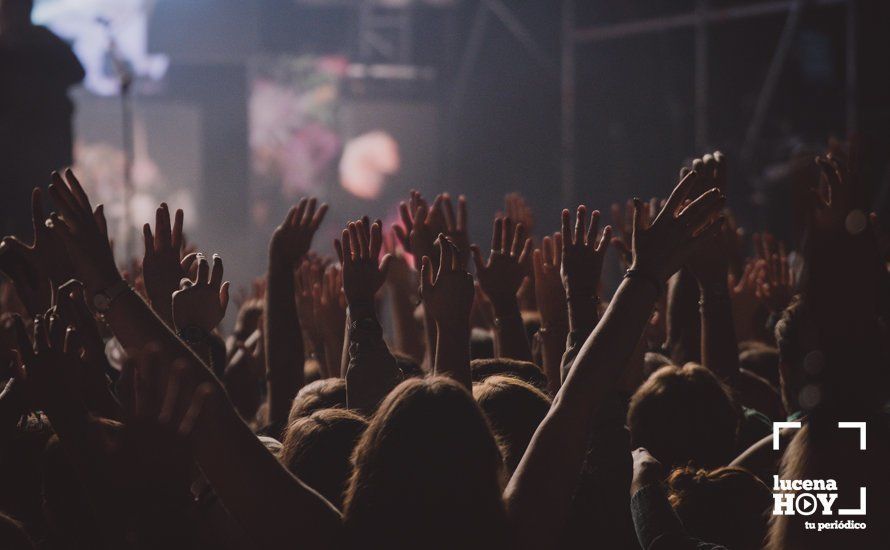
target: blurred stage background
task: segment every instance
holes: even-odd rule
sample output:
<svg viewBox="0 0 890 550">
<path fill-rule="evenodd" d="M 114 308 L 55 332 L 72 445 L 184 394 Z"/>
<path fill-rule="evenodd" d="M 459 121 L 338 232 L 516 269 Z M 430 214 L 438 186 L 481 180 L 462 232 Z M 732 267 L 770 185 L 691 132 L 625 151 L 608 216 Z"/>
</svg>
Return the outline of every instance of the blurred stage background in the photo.
<svg viewBox="0 0 890 550">
<path fill-rule="evenodd" d="M 37 0 L 34 18 L 70 42 L 87 70 L 86 83 L 76 90 L 76 166 L 113 219 L 122 220 L 124 150 L 118 72 L 109 49 L 111 42 L 135 79 L 133 90 L 133 220 L 148 222 L 161 199 L 186 211 L 186 233 L 203 250 L 239 260 L 227 263 L 227 277 L 240 284 L 263 270 L 268 235 L 297 197 L 312 193 L 333 205 L 320 242 L 325 253 L 342 220 L 366 213 L 394 222 L 397 202 L 413 187 L 430 196 L 441 190 L 469 195 L 473 238 L 486 243 L 492 215 L 510 190 L 523 193 L 538 214 L 538 234 L 556 229 L 559 209 L 580 202 L 606 211 L 612 201 L 663 194 L 688 156 L 719 148 L 731 156 L 731 200 L 742 221 L 785 234 L 789 221 L 770 214 L 787 203 L 788 155 L 821 147 L 827 137 L 857 133 L 876 159 L 865 166 L 874 181 L 887 181 L 890 80 L 890 9 L 886 2 L 831 0 L 791 1 L 671 0 L 608 2 L 580 0 Z M 876 193 L 875 208 L 886 211 L 887 185 Z"/>
</svg>

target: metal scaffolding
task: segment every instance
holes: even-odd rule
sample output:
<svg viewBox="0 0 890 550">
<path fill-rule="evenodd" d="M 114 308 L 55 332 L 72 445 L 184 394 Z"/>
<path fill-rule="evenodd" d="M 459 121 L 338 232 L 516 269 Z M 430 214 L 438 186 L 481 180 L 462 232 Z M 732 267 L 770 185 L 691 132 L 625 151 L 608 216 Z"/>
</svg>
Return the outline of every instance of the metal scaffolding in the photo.
<svg viewBox="0 0 890 550">
<path fill-rule="evenodd" d="M 693 12 L 678 15 L 643 19 L 629 22 L 591 26 L 578 29 L 575 22 L 575 0 L 562 0 L 561 72 L 562 200 L 567 205 L 574 199 L 576 173 L 576 49 L 579 45 L 694 27 L 694 110 L 695 146 L 699 152 L 708 145 L 708 31 L 711 26 L 729 21 L 770 15 L 787 14 L 784 27 L 759 94 L 754 114 L 746 132 L 742 155 L 750 155 L 758 138 L 783 67 L 799 25 L 801 13 L 804 9 L 845 4 L 847 8 L 846 28 L 846 118 L 848 131 L 855 131 L 857 115 L 856 93 L 857 67 L 856 63 L 857 17 L 856 0 L 778 0 L 730 7 L 716 8 L 709 6 L 708 0 L 699 0 Z"/>
</svg>

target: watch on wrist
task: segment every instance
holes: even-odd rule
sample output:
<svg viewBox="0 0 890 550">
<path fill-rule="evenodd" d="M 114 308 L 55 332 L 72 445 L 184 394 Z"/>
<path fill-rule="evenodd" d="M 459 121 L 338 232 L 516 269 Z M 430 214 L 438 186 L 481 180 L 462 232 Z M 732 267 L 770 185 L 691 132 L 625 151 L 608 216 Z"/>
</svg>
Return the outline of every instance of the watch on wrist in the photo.
<svg viewBox="0 0 890 550">
<path fill-rule="evenodd" d="M 109 287 L 95 294 L 92 299 L 93 306 L 98 313 L 106 313 L 110 308 L 113 301 L 121 294 L 130 288 L 126 280 L 121 279 Z"/>
</svg>

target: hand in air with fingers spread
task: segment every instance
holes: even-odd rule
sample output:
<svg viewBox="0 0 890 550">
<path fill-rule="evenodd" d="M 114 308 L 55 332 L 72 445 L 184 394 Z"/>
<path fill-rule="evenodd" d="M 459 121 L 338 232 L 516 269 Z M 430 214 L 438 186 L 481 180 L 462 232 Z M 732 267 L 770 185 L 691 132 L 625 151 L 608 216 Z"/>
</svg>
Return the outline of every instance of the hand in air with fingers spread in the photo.
<svg viewBox="0 0 890 550">
<path fill-rule="evenodd" d="M 676 186 L 662 209 L 649 225 L 643 223 L 643 202 L 634 198 L 634 209 L 632 245 L 633 260 L 629 274 L 640 274 L 657 285 L 661 292 L 665 281 L 682 266 L 694 251 L 696 246 L 716 234 L 721 228 L 722 224 L 716 221 L 725 200 L 723 195 L 716 187 L 707 191 L 690 203 L 685 202 L 696 181 L 697 173 L 691 170 Z"/>
<path fill-rule="evenodd" d="M 568 331 L 568 323 L 566 299 L 566 293 L 563 283 L 561 273 L 563 254 L 563 236 L 559 233 L 555 233 L 551 236 L 545 236 L 542 241 L 542 247 L 533 251 L 533 268 L 534 272 L 537 308 L 541 315 L 541 327 L 548 330 L 557 328 L 564 332 Z"/>
<path fill-rule="evenodd" d="M 40 188 L 34 188 L 31 197 L 32 221 L 34 236 L 31 245 L 27 245 L 15 237 L 4 237 L 0 246 L 0 270 L 12 280 L 17 292 L 23 303 L 32 315 L 43 312 L 49 307 L 51 299 L 51 282 L 57 286 L 74 277 L 73 269 L 65 249 L 56 236 L 47 226 L 42 202 L 43 196 Z"/>
<path fill-rule="evenodd" d="M 595 299 L 598 295 L 598 290 L 605 254 L 611 241 L 612 227 L 607 225 L 598 236 L 600 212 L 594 209 L 587 224 L 587 207 L 581 204 L 577 209 L 575 227 L 572 233 L 570 226 L 570 214 L 567 209 L 563 210 L 561 221 L 562 263 L 561 272 L 568 302 Z"/>
<path fill-rule="evenodd" d="M 100 204 L 93 210 L 86 194 L 73 172 L 68 168 L 63 176 L 56 172 L 52 173 L 53 183 L 48 187 L 59 213 L 50 214 L 49 226 L 63 243 L 68 252 L 78 279 L 82 281 L 90 294 L 94 294 L 110 288 L 121 279 L 108 238 L 107 225 L 104 214 L 104 207 Z"/>
<path fill-rule="evenodd" d="M 310 248 L 315 233 L 323 220 L 328 209 L 327 204 L 322 204 L 316 208 L 317 202 L 315 198 L 308 199 L 302 198 L 297 205 L 291 208 L 285 220 L 274 232 L 270 244 L 270 261 L 293 268 L 297 266 L 299 261 L 306 255 Z"/>
<path fill-rule="evenodd" d="M 183 210 L 177 210 L 171 227 L 170 211 L 166 203 L 161 203 L 156 212 L 155 229 L 153 233 L 149 223 L 143 224 L 144 249 L 145 249 L 142 266 L 142 272 L 146 293 L 153 310 L 169 324 L 172 320 L 172 296 L 179 288 L 181 280 L 188 276 L 188 270 L 195 256 L 191 254 L 184 258 L 182 256 L 183 240 Z"/>
<path fill-rule="evenodd" d="M 187 279 L 182 280 L 182 289 L 174 293 L 172 298 L 173 318 L 174 324 L 177 329 L 181 330 L 187 327 L 197 327 L 209 333 L 215 329 L 224 316 L 229 300 L 229 281 L 223 282 L 223 265 L 222 260 L 218 255 L 214 255 L 212 268 L 203 255 L 199 255 L 197 273 L 194 281 Z"/>
<path fill-rule="evenodd" d="M 415 270 L 420 271 L 423 256 L 434 257 L 434 242 L 439 231 L 435 227 L 435 219 L 431 210 L 419 192 L 412 190 L 410 199 L 408 203 L 402 201 L 399 206 L 401 225 L 395 224 L 392 229 L 405 250 L 414 256 Z M 438 209 L 440 203 L 436 203 L 433 209 Z M 440 213 L 436 212 L 436 218 L 441 218 Z"/>
<path fill-rule="evenodd" d="M 370 231 L 366 230 L 363 220 L 348 223 L 348 227 L 342 231 L 341 240 L 334 241 L 341 263 L 343 284 L 343 288 L 350 311 L 358 309 L 373 311 L 375 296 L 385 281 L 391 259 L 389 254 L 378 260 L 382 244 L 382 232 L 380 223 L 376 222 L 370 227 Z"/>
<path fill-rule="evenodd" d="M 526 237 L 525 228 L 521 223 L 514 226 L 509 218 L 498 217 L 494 220 L 491 252 L 487 261 L 483 261 L 479 246 L 473 245 L 471 249 L 476 267 L 476 275 L 482 290 L 489 298 L 497 311 L 508 310 L 516 304 L 516 295 L 528 273 L 527 260 L 531 254 L 532 240 Z"/>
<path fill-rule="evenodd" d="M 434 206 L 437 204 L 444 220 L 444 224 L 445 228 L 443 232 L 448 238 L 454 247 L 457 254 L 457 259 L 461 268 L 466 268 L 469 260 L 470 251 L 469 250 L 470 244 L 467 227 L 467 203 L 466 198 L 463 194 L 458 197 L 458 206 L 456 214 L 449 194 L 445 193 L 439 196 Z"/>
<path fill-rule="evenodd" d="M 440 331 L 447 326 L 452 330 L 457 327 L 469 330 L 469 320 L 475 291 L 473 277 L 461 266 L 457 248 L 444 233 L 440 233 L 436 243 L 440 251 L 438 269 L 435 274 L 432 261 L 427 256 L 423 260 L 421 275 L 421 298 L 426 309 L 435 321 Z"/>
</svg>

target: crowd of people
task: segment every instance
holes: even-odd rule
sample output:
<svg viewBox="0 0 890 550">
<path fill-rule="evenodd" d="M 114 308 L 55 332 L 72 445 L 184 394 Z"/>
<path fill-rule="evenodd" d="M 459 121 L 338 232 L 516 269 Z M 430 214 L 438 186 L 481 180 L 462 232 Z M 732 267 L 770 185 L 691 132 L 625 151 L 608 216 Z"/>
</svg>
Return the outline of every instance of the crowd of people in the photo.
<svg viewBox="0 0 890 550">
<path fill-rule="evenodd" d="M 347 222 L 334 244 L 312 242 L 319 225 L 335 223 L 314 197 L 299 200 L 269 239 L 267 271 L 238 293 L 225 281 L 223 258 L 185 246 L 182 214 L 161 203 L 153 223 L 145 223 L 142 261 L 113 257 L 102 206 L 93 204 L 72 170 L 53 174 L 47 193 L 36 187 L 32 193 L 33 242 L 7 236 L 0 246 L 2 290 L 0 429 L 0 547 L 9 549 L 288 548 L 424 548 L 783 549 L 890 548 L 890 439 L 888 435 L 888 238 L 868 206 L 853 155 L 835 143 L 809 166 L 796 251 L 767 233 L 740 231 L 726 202 L 727 160 L 719 151 L 692 161 L 658 199 L 611 206 L 611 226 L 601 212 L 582 205 L 562 211 L 561 220 L 537 220 L 520 196 L 510 195 L 503 213 L 494 217 L 489 252 L 469 241 L 467 198 L 439 194 L 431 203 L 416 191 L 399 206 L 401 222 L 390 229 L 369 217 Z M 779 480 L 832 479 L 838 484 L 835 508 L 858 508 L 861 487 L 869 488 L 865 529 L 809 529 L 810 515 L 774 515 L 774 485 Z M 609 297 L 600 279 L 609 248 L 627 271 Z M 862 442 L 858 430 L 837 430 L 837 422 L 867 422 Z M 218 326 L 231 306 L 238 309 L 233 331 Z M 801 422 L 773 438 L 773 421 Z"/>
</svg>

